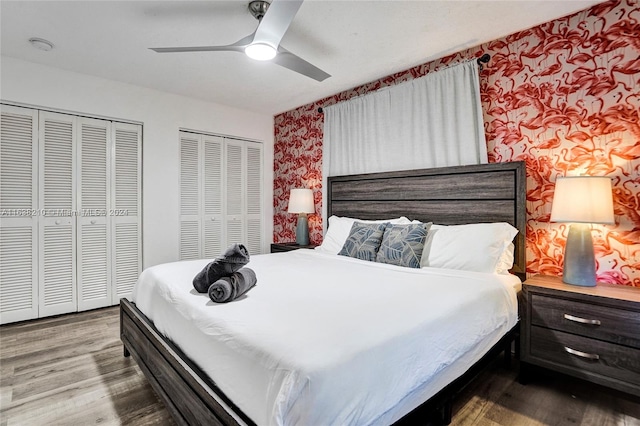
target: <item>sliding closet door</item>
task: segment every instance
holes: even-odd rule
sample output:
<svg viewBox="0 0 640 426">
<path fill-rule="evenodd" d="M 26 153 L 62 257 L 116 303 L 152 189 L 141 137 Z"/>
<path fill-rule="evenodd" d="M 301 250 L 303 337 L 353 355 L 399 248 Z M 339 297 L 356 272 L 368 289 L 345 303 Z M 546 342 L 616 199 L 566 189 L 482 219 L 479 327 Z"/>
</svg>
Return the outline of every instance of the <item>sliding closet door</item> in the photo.
<svg viewBox="0 0 640 426">
<path fill-rule="evenodd" d="M 247 142 L 246 169 L 246 239 L 247 247 L 250 253 L 257 254 L 262 253 L 263 241 L 263 227 L 262 223 L 263 219 L 262 203 L 263 185 L 263 160 L 262 143 Z"/>
<path fill-rule="evenodd" d="M 112 297 L 111 291 L 110 246 L 108 242 L 110 223 L 108 212 L 108 193 L 110 177 L 109 170 L 109 142 L 111 138 L 111 122 L 102 120 L 79 118 L 78 158 L 79 162 L 78 177 L 79 182 L 77 203 L 78 213 L 77 219 L 78 233 L 77 247 L 78 251 L 78 311 L 111 305 Z"/>
<path fill-rule="evenodd" d="M 112 301 L 116 305 L 122 297 L 131 298 L 133 287 L 141 271 L 142 265 L 141 240 L 141 147 L 142 129 L 140 125 L 127 124 L 114 122 L 113 127 L 114 136 L 112 140 L 113 164 L 111 171 L 115 181 L 112 187 L 111 202 L 108 206 L 108 215 L 112 224 L 112 236 L 113 248 L 111 257 L 112 263 L 112 286 L 113 290 Z"/>
<path fill-rule="evenodd" d="M 39 315 L 44 316 L 76 311 L 77 307 L 76 288 L 76 222 L 75 218 L 76 206 L 75 199 L 76 175 L 75 171 L 76 155 L 77 120 L 75 116 L 39 111 L 39 169 L 40 207 L 45 213 L 39 220 Z"/>
<path fill-rule="evenodd" d="M 223 150 L 224 140 L 220 137 L 206 135 L 202 135 L 203 157 L 202 169 L 203 179 L 203 197 L 204 201 L 203 210 L 203 226 L 204 231 L 203 254 L 203 258 L 213 258 L 220 255 L 224 251 L 223 218 Z"/>
<path fill-rule="evenodd" d="M 181 260 L 212 258 L 220 255 L 224 249 L 223 204 L 224 177 L 223 172 L 223 155 L 224 141 L 221 137 L 184 132 L 180 132 L 180 247 L 179 252 Z"/>
<path fill-rule="evenodd" d="M 37 140 L 38 112 L 33 110 L 2 105 L 0 122 L 0 292 L 0 324 L 34 318 L 38 317 L 37 219 L 37 181 L 38 163 Z"/>
<path fill-rule="evenodd" d="M 201 166 L 200 155 L 200 136 L 184 132 L 180 132 L 180 229 L 179 256 L 180 260 L 189 260 L 201 258 L 201 238 L 200 201 L 201 187 L 200 170 Z"/>
<path fill-rule="evenodd" d="M 2 105 L 0 131 L 0 324 L 118 304 L 120 297 L 130 297 L 134 285 L 141 270 L 141 126 L 24 108 Z"/>
<path fill-rule="evenodd" d="M 206 258 L 210 259 L 220 255 L 229 245 L 237 243 L 246 245 L 252 255 L 262 253 L 263 239 L 262 233 L 263 219 L 263 148 L 261 143 L 226 138 L 211 135 L 180 132 L 180 243 L 179 254 L 181 260 Z"/>
<path fill-rule="evenodd" d="M 244 142 L 232 140 L 226 141 L 226 165 L 225 169 L 226 179 L 226 239 L 227 245 L 236 244 L 246 244 L 244 228 L 245 194 L 245 175 L 244 171 L 246 167 L 245 149 Z"/>
<path fill-rule="evenodd" d="M 227 140 L 226 145 L 226 228 L 227 244 L 240 243 L 245 244 L 251 254 L 261 254 L 263 245 L 262 215 L 263 173 L 263 161 L 262 144 L 256 142 Z"/>
</svg>

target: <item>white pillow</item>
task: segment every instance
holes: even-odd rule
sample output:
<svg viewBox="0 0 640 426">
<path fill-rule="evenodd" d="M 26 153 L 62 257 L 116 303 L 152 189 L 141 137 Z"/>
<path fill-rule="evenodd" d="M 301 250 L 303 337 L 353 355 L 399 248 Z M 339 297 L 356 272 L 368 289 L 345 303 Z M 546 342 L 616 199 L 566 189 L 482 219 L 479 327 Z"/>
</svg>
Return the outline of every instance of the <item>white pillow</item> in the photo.
<svg viewBox="0 0 640 426">
<path fill-rule="evenodd" d="M 407 224 L 411 222 L 405 217 L 391 219 L 377 220 L 363 220 L 346 217 L 331 216 L 328 221 L 328 228 L 321 245 L 315 249 L 323 252 L 337 255 L 339 253 L 348 237 L 353 224 L 356 221 L 366 223 L 381 223 L 388 222 L 394 224 Z"/>
<path fill-rule="evenodd" d="M 510 274 L 509 270 L 513 267 L 514 261 L 514 255 L 515 247 L 513 243 L 510 243 L 505 249 L 502 254 L 498 262 L 495 272 L 499 274 Z"/>
<path fill-rule="evenodd" d="M 422 257 L 421 266 L 465 270 L 480 272 L 507 274 L 513 263 L 513 247 L 512 240 L 519 231 L 507 223 L 481 223 L 479 224 L 457 225 L 451 226 L 433 225 L 429 232 Z"/>
</svg>

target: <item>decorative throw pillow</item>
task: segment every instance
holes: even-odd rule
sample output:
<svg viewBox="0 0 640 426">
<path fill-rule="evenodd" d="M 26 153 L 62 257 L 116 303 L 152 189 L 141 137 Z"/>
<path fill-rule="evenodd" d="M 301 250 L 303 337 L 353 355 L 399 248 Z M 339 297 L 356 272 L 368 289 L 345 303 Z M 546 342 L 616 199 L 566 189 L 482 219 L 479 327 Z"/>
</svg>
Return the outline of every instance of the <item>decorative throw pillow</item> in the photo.
<svg viewBox="0 0 640 426">
<path fill-rule="evenodd" d="M 340 217 L 333 215 L 328 219 L 328 228 L 326 231 L 322 244 L 315 249 L 330 254 L 338 255 L 349 235 L 352 226 L 354 222 L 369 223 L 397 223 L 399 224 L 410 223 L 409 219 L 402 217 L 390 219 L 374 220 L 366 220 L 347 217 Z"/>
<path fill-rule="evenodd" d="M 350 232 L 342 248 L 338 254 L 368 261 L 375 261 L 377 252 L 379 248 L 385 231 L 386 223 L 374 224 L 367 224 L 359 222 L 354 222 Z"/>
<path fill-rule="evenodd" d="M 387 225 L 383 237 L 376 259 L 377 262 L 384 263 L 413 268 L 420 268 L 420 261 L 423 253 L 424 245 L 431 223 L 416 223 L 418 224 L 398 225 Z"/>
</svg>

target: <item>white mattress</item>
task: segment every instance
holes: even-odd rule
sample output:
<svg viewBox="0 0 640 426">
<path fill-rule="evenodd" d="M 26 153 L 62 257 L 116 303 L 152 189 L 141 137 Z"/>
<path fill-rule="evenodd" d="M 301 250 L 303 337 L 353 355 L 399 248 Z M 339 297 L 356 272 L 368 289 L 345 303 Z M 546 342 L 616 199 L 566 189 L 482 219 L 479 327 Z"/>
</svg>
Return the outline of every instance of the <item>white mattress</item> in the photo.
<svg viewBox="0 0 640 426">
<path fill-rule="evenodd" d="M 258 285 L 240 299 L 226 304 L 216 304 L 193 289 L 192 279 L 208 260 L 180 262 L 154 266 L 143 271 L 133 291 L 133 301 L 161 332 L 179 346 L 219 387 L 240 409 L 259 425 L 381 425 L 390 424 L 412 410 L 463 373 L 503 336 L 517 322 L 516 277 L 430 268 L 411 269 L 325 254 L 312 250 L 297 250 L 292 252 L 252 256 L 249 266 L 257 273 Z"/>
</svg>

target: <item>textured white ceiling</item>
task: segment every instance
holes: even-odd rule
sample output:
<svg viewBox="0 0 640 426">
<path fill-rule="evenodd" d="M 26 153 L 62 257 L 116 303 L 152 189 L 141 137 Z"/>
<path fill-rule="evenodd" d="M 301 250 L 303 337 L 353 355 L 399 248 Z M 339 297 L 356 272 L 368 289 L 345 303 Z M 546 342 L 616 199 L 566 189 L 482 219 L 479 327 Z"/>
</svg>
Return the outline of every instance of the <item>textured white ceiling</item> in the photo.
<svg viewBox="0 0 640 426">
<path fill-rule="evenodd" d="M 258 24 L 246 8 L 249 1 L 13 1 L 1 0 L 0 5 L 0 54 L 24 60 L 263 113 L 276 114 L 411 67 L 587 8 L 602 1 L 592 0 L 524 1 L 414 1 L 348 0 L 344 1 L 306 0 L 282 41 L 282 46 L 333 75 L 323 82 L 318 82 L 271 63 L 254 61 L 240 53 L 222 52 L 158 54 L 147 49 L 152 47 L 230 44 L 251 33 Z M 30 37 L 44 38 L 54 43 L 56 48 L 49 52 L 38 51 L 27 42 Z"/>
</svg>

